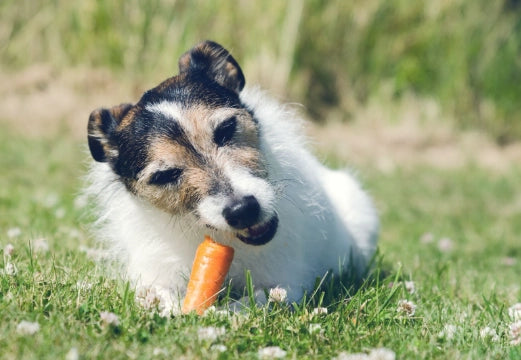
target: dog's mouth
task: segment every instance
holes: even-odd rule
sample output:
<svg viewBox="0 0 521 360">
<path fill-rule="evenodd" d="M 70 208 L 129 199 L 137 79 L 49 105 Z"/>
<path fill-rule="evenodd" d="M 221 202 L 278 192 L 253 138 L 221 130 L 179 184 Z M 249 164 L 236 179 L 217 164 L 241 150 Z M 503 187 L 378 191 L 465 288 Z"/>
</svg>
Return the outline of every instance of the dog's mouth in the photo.
<svg viewBox="0 0 521 360">
<path fill-rule="evenodd" d="M 267 221 L 263 223 L 255 225 L 246 229 L 243 235 L 238 233 L 236 235 L 238 239 L 247 244 L 256 246 L 263 245 L 267 243 L 272 240 L 277 231 L 278 225 L 279 220 L 276 214 Z"/>
</svg>

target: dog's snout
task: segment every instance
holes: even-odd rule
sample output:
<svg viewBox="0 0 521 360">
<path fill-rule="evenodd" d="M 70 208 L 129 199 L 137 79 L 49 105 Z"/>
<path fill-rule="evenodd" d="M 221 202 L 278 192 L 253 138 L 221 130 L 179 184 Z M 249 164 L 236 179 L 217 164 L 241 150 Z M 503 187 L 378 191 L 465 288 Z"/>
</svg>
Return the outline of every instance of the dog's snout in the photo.
<svg viewBox="0 0 521 360">
<path fill-rule="evenodd" d="M 244 229 L 253 225 L 257 222 L 260 214 L 260 207 L 259 203 L 255 197 L 250 195 L 251 196 L 246 196 L 234 201 L 224 208 L 222 213 L 227 223 L 232 227 L 236 229 Z"/>
</svg>

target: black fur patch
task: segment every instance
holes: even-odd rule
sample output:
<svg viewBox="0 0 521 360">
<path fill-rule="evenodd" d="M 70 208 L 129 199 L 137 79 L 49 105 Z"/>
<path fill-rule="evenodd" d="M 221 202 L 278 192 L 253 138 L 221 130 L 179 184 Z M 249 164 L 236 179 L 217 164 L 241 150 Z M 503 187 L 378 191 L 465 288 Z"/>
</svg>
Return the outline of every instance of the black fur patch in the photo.
<svg viewBox="0 0 521 360">
<path fill-rule="evenodd" d="M 101 121 L 100 128 L 103 132 L 107 134 L 112 132 L 116 126 L 116 122 L 109 111 L 110 110 L 104 109 L 103 109 L 100 114 Z"/>
<path fill-rule="evenodd" d="M 157 87 L 146 92 L 140 100 L 138 104 L 143 108 L 150 104 L 155 104 L 164 101 L 174 102 L 180 106 L 186 108 L 196 105 L 205 105 L 209 107 L 224 107 L 241 108 L 242 106 L 238 94 L 222 86 L 199 74 L 189 74 L 187 75 L 177 76 L 167 80 Z"/>
<path fill-rule="evenodd" d="M 174 184 L 178 182 L 183 170 L 178 168 L 169 169 L 158 171 L 152 175 L 148 183 L 154 185 L 159 185 Z"/>
<path fill-rule="evenodd" d="M 219 146 L 224 146 L 232 139 L 237 127 L 237 120 L 235 116 L 229 119 L 222 122 L 217 128 L 214 133 L 214 142 Z"/>
<path fill-rule="evenodd" d="M 107 159 L 103 145 L 100 143 L 101 142 L 93 137 L 89 136 L 88 139 L 88 143 L 89 149 L 93 158 L 95 159 L 95 161 L 101 162 L 105 162 L 108 160 Z"/>
</svg>

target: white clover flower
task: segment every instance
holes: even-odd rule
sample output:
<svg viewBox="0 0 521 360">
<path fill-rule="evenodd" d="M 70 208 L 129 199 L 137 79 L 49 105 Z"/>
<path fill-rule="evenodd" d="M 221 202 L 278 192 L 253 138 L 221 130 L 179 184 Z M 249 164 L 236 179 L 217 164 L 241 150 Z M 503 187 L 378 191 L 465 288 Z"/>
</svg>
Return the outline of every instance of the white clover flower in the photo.
<svg viewBox="0 0 521 360">
<path fill-rule="evenodd" d="M 100 313 L 100 318 L 103 326 L 118 326 L 119 324 L 119 317 L 115 314 L 111 312 L 104 311 Z"/>
<path fill-rule="evenodd" d="M 228 311 L 230 310 L 223 309 L 219 309 L 214 312 L 215 316 L 219 318 L 230 318 L 228 317 L 232 316 L 232 312 Z"/>
<path fill-rule="evenodd" d="M 452 340 L 457 330 L 457 327 L 454 325 L 450 324 L 446 324 L 443 329 L 438 334 L 438 338 L 449 340 Z"/>
<path fill-rule="evenodd" d="M 157 347 L 153 349 L 153 356 L 159 356 L 163 355 L 164 356 L 168 356 L 168 351 L 166 349 L 162 348 L 157 348 Z"/>
<path fill-rule="evenodd" d="M 85 208 L 88 204 L 89 199 L 88 195 L 84 194 L 79 194 L 74 200 L 74 205 L 75 209 L 81 209 Z"/>
<path fill-rule="evenodd" d="M 414 294 L 416 292 L 415 283 L 412 281 L 405 281 L 404 284 L 406 291 L 410 294 Z"/>
<path fill-rule="evenodd" d="M 513 257 L 507 256 L 503 258 L 502 257 L 501 263 L 506 266 L 514 266 L 516 263 L 517 262 L 515 258 Z"/>
<path fill-rule="evenodd" d="M 221 344 L 215 344 L 210 347 L 210 350 L 220 353 L 225 352 L 227 351 L 227 347 L 225 345 Z"/>
<path fill-rule="evenodd" d="M 287 297 L 287 292 L 284 288 L 276 287 L 269 290 L 269 296 L 268 301 L 271 302 L 278 303 L 282 303 L 286 301 Z"/>
<path fill-rule="evenodd" d="M 312 310 L 312 314 L 313 316 L 322 315 L 327 315 L 328 313 L 328 312 L 327 308 L 323 307 L 317 307 Z"/>
<path fill-rule="evenodd" d="M 513 321 L 521 320 L 521 303 L 517 303 L 513 305 L 508 309 L 508 313 L 510 317 Z"/>
<path fill-rule="evenodd" d="M 434 240 L 434 235 L 430 232 L 426 232 L 428 233 L 424 233 L 420 238 L 420 242 L 423 244 L 428 244 L 433 242 Z"/>
<path fill-rule="evenodd" d="M 135 297 L 137 302 L 139 298 L 140 299 L 141 299 L 146 297 L 147 293 L 149 290 L 150 289 L 144 286 L 140 286 L 135 289 Z"/>
<path fill-rule="evenodd" d="M 9 291 L 4 297 L 3 300 L 6 302 L 10 302 L 14 299 L 14 295 Z"/>
<path fill-rule="evenodd" d="M 7 234 L 8 238 L 14 238 L 20 236 L 22 233 L 21 229 L 18 227 L 14 227 L 7 230 Z"/>
<path fill-rule="evenodd" d="M 491 328 L 487 326 L 487 327 L 481 329 L 480 332 L 480 337 L 485 340 L 489 340 L 493 342 L 495 342 L 499 341 L 499 337 L 495 329 Z"/>
<path fill-rule="evenodd" d="M 203 316 L 207 316 L 213 314 L 217 311 L 216 307 L 213 305 L 210 306 L 204 311 Z"/>
<path fill-rule="evenodd" d="M 33 247 L 34 251 L 44 253 L 49 251 L 49 246 L 47 240 L 44 238 L 36 238 L 33 243 Z"/>
<path fill-rule="evenodd" d="M 398 301 L 397 310 L 397 312 L 402 313 L 409 317 L 415 316 L 414 315 L 416 310 L 416 306 L 413 302 L 403 299 L 402 299 Z"/>
<path fill-rule="evenodd" d="M 222 336 L 226 333 L 226 331 L 224 327 L 216 327 L 211 326 L 207 327 L 202 327 L 197 330 L 198 339 L 201 341 L 209 341 L 211 342 Z"/>
<path fill-rule="evenodd" d="M 367 354 L 363 353 L 353 353 L 341 352 L 334 358 L 331 360 L 368 360 L 369 358 L 369 356 Z"/>
<path fill-rule="evenodd" d="M 56 208 L 54 216 L 58 219 L 62 219 L 66 215 L 66 211 L 65 208 L 61 207 L 57 209 Z"/>
<path fill-rule="evenodd" d="M 80 358 L 78 349 L 76 347 L 72 347 L 67 353 L 65 357 L 65 360 L 77 360 Z"/>
<path fill-rule="evenodd" d="M 140 287 L 136 292 L 135 296 L 137 301 L 144 309 L 148 310 L 153 309 L 159 306 L 161 302 L 161 298 L 157 291 L 156 287 L 145 288 L 147 287 Z"/>
<path fill-rule="evenodd" d="M 332 360 L 396 360 L 396 355 L 391 349 L 383 348 L 377 348 L 370 350 L 369 354 L 361 353 L 349 353 L 343 352 L 339 354 Z"/>
<path fill-rule="evenodd" d="M 521 321 L 517 321 L 513 323 L 509 326 L 511 342 L 510 340 L 510 345 L 517 345 L 521 344 Z"/>
<path fill-rule="evenodd" d="M 7 262 L 4 267 L 4 273 L 9 276 L 15 276 L 18 272 L 16 265 L 10 262 Z"/>
<path fill-rule="evenodd" d="M 88 291 L 92 289 L 93 287 L 93 283 L 84 280 L 82 281 L 77 281 L 76 286 L 77 289 L 81 291 Z"/>
<path fill-rule="evenodd" d="M 75 239 L 79 239 L 82 235 L 82 232 L 79 230 L 75 228 L 69 228 L 68 231 L 68 236 Z"/>
<path fill-rule="evenodd" d="M 45 275 L 38 271 L 34 273 L 33 278 L 36 283 L 43 283 L 45 280 Z"/>
<path fill-rule="evenodd" d="M 371 360 L 395 360 L 396 356 L 395 352 L 389 349 L 382 347 L 378 348 L 372 349 L 368 355 L 368 359 Z"/>
<path fill-rule="evenodd" d="M 310 334 L 321 333 L 323 333 L 324 329 L 323 331 L 321 324 L 313 323 L 309 325 L 308 330 Z"/>
<path fill-rule="evenodd" d="M 25 321 L 25 320 L 20 322 L 17 326 L 16 331 L 19 335 L 33 335 L 40 330 L 40 326 L 37 322 L 33 322 Z"/>
<path fill-rule="evenodd" d="M 60 199 L 57 193 L 51 193 L 47 195 L 42 204 L 48 208 L 51 208 L 55 206 L 59 203 Z"/>
<path fill-rule="evenodd" d="M 14 247 L 11 243 L 8 243 L 4 248 L 4 255 L 11 257 L 14 253 L 15 248 Z"/>
<path fill-rule="evenodd" d="M 454 246 L 453 242 L 450 238 L 446 237 L 442 238 L 441 238 L 438 243 L 438 249 L 442 252 L 446 253 L 452 251 L 452 250 Z"/>
<path fill-rule="evenodd" d="M 219 309 L 219 310 L 214 306 L 213 305 L 209 307 L 204 311 L 203 316 L 204 317 L 213 315 L 219 318 L 227 318 L 231 316 L 233 314 L 229 311 L 224 309 Z"/>
<path fill-rule="evenodd" d="M 259 358 L 264 359 L 268 359 L 283 358 L 286 356 L 287 352 L 277 346 L 268 346 L 270 347 L 265 347 L 258 350 L 258 354 Z"/>
<path fill-rule="evenodd" d="M 173 315 L 180 314 L 180 309 L 178 300 L 169 289 L 158 286 L 153 286 L 151 287 L 140 287 L 136 289 L 135 299 L 145 310 L 157 310 L 160 317 L 169 317 Z"/>
<path fill-rule="evenodd" d="M 230 321 L 231 328 L 234 330 L 238 330 L 244 324 L 248 321 L 250 317 L 250 313 L 246 312 L 231 312 Z"/>
<path fill-rule="evenodd" d="M 333 360 L 370 360 L 370 358 L 368 354 L 362 353 L 352 353 L 342 352 Z"/>
</svg>

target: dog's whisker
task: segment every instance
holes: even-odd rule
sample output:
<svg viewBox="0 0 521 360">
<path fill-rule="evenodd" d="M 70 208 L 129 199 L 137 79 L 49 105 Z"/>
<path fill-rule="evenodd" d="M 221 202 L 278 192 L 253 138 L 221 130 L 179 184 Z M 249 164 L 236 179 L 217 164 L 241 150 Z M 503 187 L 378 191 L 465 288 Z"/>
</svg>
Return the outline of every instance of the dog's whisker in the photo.
<svg viewBox="0 0 521 360">
<path fill-rule="evenodd" d="M 274 184 L 283 183 L 296 183 L 301 184 L 302 182 L 301 180 L 292 178 L 285 178 L 281 179 L 276 179 L 269 181 Z"/>
<path fill-rule="evenodd" d="M 298 203 L 288 195 L 286 194 L 281 194 L 280 197 L 285 200 L 286 200 L 298 210 L 302 213 L 304 213 L 304 208 L 298 205 Z"/>
<path fill-rule="evenodd" d="M 191 238 L 195 231 L 194 229 L 199 225 L 194 221 L 185 221 L 185 219 L 184 218 L 182 222 L 180 218 L 177 218 L 176 221 L 177 221 L 177 225 L 180 230 L 182 233 L 184 238 Z M 185 218 L 190 218 L 191 216 L 190 217 L 191 213 L 187 214 Z"/>
</svg>

